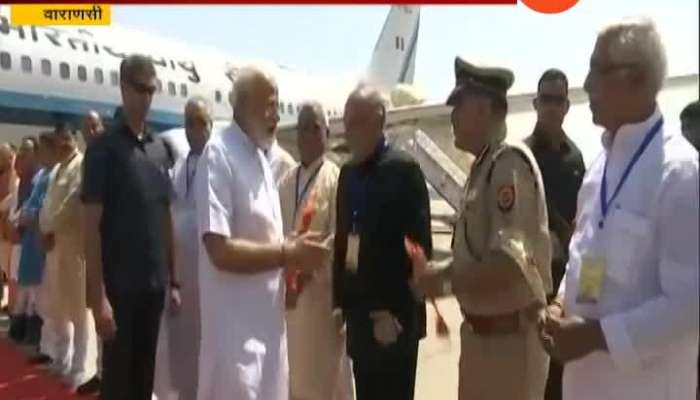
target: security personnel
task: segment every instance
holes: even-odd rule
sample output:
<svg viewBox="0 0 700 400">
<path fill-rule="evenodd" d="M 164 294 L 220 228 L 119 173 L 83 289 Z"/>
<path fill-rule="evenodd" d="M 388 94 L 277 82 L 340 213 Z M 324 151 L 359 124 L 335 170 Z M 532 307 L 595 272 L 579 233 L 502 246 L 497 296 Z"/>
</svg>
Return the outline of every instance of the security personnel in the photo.
<svg viewBox="0 0 700 400">
<path fill-rule="evenodd" d="M 477 66 L 458 57 L 455 61 L 456 86 L 446 102 L 454 108 L 451 116 L 456 147 L 475 156 L 461 206 L 453 240 L 453 258 L 445 265 L 430 265 L 420 251 L 414 252 L 406 246 L 413 260 L 415 288 L 423 295 L 436 297 L 454 295 L 459 302 L 464 318 L 461 333 L 461 354 L 459 366 L 459 400 L 539 400 L 543 398 L 548 366 L 548 357 L 538 341 L 537 319 L 546 303 L 546 296 L 552 289 L 550 261 L 551 255 L 546 207 L 541 174 L 530 150 L 523 144 L 505 143 L 507 106 L 506 93 L 514 81 L 513 73 L 506 68 Z"/>
</svg>

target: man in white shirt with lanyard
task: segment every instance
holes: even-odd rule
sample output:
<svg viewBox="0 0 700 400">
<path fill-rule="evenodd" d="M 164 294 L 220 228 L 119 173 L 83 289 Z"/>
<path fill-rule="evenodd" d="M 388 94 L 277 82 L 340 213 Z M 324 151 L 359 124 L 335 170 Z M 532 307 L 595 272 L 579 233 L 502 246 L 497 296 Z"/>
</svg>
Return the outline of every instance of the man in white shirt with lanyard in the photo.
<svg viewBox="0 0 700 400">
<path fill-rule="evenodd" d="M 565 363 L 563 400 L 686 400 L 695 398 L 698 336 L 698 155 L 672 124 L 665 124 L 656 100 L 666 74 L 665 50 L 653 22 L 642 19 L 624 21 L 607 27 L 599 34 L 584 87 L 589 94 L 594 123 L 605 128 L 603 139 L 604 151 L 593 163 L 585 177 L 579 195 L 579 207 L 564 284 L 541 326 L 541 342 L 552 356 Z"/>
<path fill-rule="evenodd" d="M 255 68 L 244 68 L 236 79 L 232 94 L 233 120 L 230 126 L 213 132 L 198 163 L 195 185 L 198 231 L 200 239 L 199 265 L 201 322 L 201 334 L 199 366 L 198 400 L 285 400 L 289 396 L 283 272 L 299 270 L 310 272 L 325 265 L 331 253 L 319 234 L 309 233 L 284 240 L 279 196 L 268 160 L 262 151 L 271 147 L 279 117 L 277 113 L 278 95 L 277 87 L 271 76 Z"/>
<path fill-rule="evenodd" d="M 175 250 L 175 260 L 179 281 L 175 283 L 178 287 L 181 298 L 180 304 L 167 304 L 170 312 L 164 313 L 159 335 L 154 391 L 159 400 L 181 399 L 195 399 L 197 391 L 200 330 L 198 247 L 198 234 L 194 182 L 198 161 L 209 138 L 212 127 L 212 116 L 211 104 L 204 98 L 196 96 L 188 100 L 184 108 L 185 134 L 189 148 L 187 156 L 178 160 L 173 169 L 173 189 L 175 193 L 172 209 Z"/>
<path fill-rule="evenodd" d="M 292 285 L 287 287 L 288 308 L 287 317 L 291 400 L 353 400 L 349 360 L 344 351 L 345 341 L 340 316 L 332 312 L 332 273 L 330 261 L 312 275 L 304 275 L 288 280 Z M 311 102 L 302 105 L 298 116 L 297 131 L 297 142 L 301 163 L 285 175 L 280 184 L 280 196 L 285 237 L 294 235 L 304 228 L 330 235 L 334 234 L 336 221 L 336 196 L 339 168 L 325 157 L 329 127 L 323 108 L 319 103 Z M 303 217 L 306 211 L 313 213 L 310 219 Z M 305 219 L 309 219 L 307 227 L 303 227 Z"/>
</svg>

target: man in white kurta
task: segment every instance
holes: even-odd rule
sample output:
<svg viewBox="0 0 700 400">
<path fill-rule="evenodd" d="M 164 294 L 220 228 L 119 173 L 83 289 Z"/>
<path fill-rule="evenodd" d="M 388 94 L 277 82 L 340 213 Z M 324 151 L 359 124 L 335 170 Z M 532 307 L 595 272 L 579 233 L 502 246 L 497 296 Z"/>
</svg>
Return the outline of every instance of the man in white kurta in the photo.
<svg viewBox="0 0 700 400">
<path fill-rule="evenodd" d="M 332 314 L 332 269 L 329 262 L 306 280 L 295 304 L 287 310 L 287 318 L 290 383 L 292 400 L 351 400 L 353 396 L 349 360 L 345 353 L 345 336 L 341 331 L 342 323 L 338 315 Z M 325 157 L 328 128 L 323 109 L 316 102 L 302 105 L 299 114 L 297 128 L 297 144 L 302 162 L 286 174 L 279 185 L 285 236 L 299 232 L 302 222 L 303 209 L 312 209 L 314 213 L 309 229 L 329 235 L 335 233 L 336 196 L 339 168 Z"/>
<path fill-rule="evenodd" d="M 212 124 L 210 104 L 202 98 L 196 97 L 189 100 L 185 107 L 185 133 L 189 149 L 187 155 L 176 162 L 173 171 L 173 186 L 175 197 L 172 208 L 174 232 L 175 263 L 180 287 L 181 305 L 179 309 L 164 313 L 159 334 L 154 391 L 159 400 L 180 399 L 184 400 L 196 398 L 197 393 L 200 328 L 198 249 L 198 233 L 194 181 L 199 159 L 210 134 Z"/>
<path fill-rule="evenodd" d="M 328 249 L 307 236 L 284 242 L 279 196 L 268 160 L 261 149 L 269 149 L 279 117 L 277 113 L 277 88 L 272 78 L 257 69 L 247 68 L 240 72 L 234 85 L 234 120 L 229 127 L 215 130 L 200 159 L 195 180 L 198 231 L 200 239 L 199 264 L 200 273 L 201 341 L 199 364 L 198 400 L 286 400 L 289 395 L 286 333 L 284 315 L 284 295 L 283 268 L 298 267 L 310 271 L 328 258 Z"/>
<path fill-rule="evenodd" d="M 654 100 L 663 80 L 665 56 L 653 23 L 642 20 L 621 23 L 605 29 L 598 38 L 585 88 L 590 96 L 594 122 L 606 129 L 603 138 L 604 151 L 593 163 L 585 177 L 579 195 L 576 229 L 570 245 L 570 259 L 558 305 L 551 306 L 544 344 L 553 356 L 566 362 L 563 381 L 564 400 L 687 400 L 695 398 L 698 337 L 698 219 L 698 159 L 695 151 L 672 122 L 665 122 Z M 612 56 L 626 54 L 625 64 Z"/>
<path fill-rule="evenodd" d="M 47 289 L 45 303 L 50 322 L 53 326 L 52 333 L 57 335 L 54 352 L 54 368 L 56 372 L 66 376 L 72 384 L 78 386 L 89 378 L 86 374 L 88 368 L 92 369 L 94 365 L 88 365 L 88 345 L 94 332 L 93 318 L 86 305 L 86 274 L 81 223 L 81 203 L 79 197 L 81 181 L 82 154 L 78 150 L 74 134 L 68 126 L 58 126 L 54 133 L 56 140 L 56 153 L 60 163 L 53 170 L 40 216 L 40 225 L 42 234 L 51 238 L 52 246 L 45 272 L 50 281 Z M 68 327 L 72 325 L 72 332 Z"/>
</svg>

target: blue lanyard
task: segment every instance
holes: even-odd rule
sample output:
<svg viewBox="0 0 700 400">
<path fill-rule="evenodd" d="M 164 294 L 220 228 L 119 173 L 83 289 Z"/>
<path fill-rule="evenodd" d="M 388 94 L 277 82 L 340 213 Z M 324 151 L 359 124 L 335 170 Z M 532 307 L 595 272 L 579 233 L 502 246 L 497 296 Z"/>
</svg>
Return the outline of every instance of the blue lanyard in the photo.
<svg viewBox="0 0 700 400">
<path fill-rule="evenodd" d="M 302 201 L 305 197 L 310 187 L 314 181 L 320 170 L 326 161 L 322 161 L 321 163 L 315 170 L 311 175 L 300 193 L 299 190 L 300 177 L 302 166 L 298 167 L 296 175 L 295 196 L 295 205 L 294 210 L 293 217 L 292 221 L 296 221 L 296 217 L 298 212 L 298 209 Z"/>
<path fill-rule="evenodd" d="M 356 234 L 360 232 L 360 220 L 366 207 L 367 195 L 368 174 L 363 176 L 357 169 L 351 177 L 350 186 L 351 196 L 351 210 L 352 214 L 351 219 L 351 232 Z"/>
<path fill-rule="evenodd" d="M 606 157 L 600 192 L 601 212 L 602 216 L 599 224 L 599 228 L 603 228 L 605 219 L 607 216 L 610 206 L 618 196 L 622 188 L 629 176 L 633 168 L 650 143 L 659 131 L 663 124 L 663 118 L 660 118 L 654 125 L 645 135 L 642 142 L 635 152 L 627 165 L 623 171 L 623 173 L 610 199 L 606 201 L 607 197 L 607 170 L 608 160 Z"/>
</svg>

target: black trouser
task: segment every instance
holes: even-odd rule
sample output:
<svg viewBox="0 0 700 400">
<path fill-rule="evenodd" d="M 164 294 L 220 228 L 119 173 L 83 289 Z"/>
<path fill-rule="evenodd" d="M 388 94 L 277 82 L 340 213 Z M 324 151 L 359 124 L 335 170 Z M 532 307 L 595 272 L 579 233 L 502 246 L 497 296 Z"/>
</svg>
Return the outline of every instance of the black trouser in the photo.
<svg viewBox="0 0 700 400">
<path fill-rule="evenodd" d="M 391 362 L 391 365 L 386 365 L 378 366 L 373 363 L 357 360 L 353 360 L 353 368 L 355 380 L 356 396 L 356 400 L 413 400 L 414 396 L 418 349 L 418 340 L 407 349 L 405 358 Z"/>
<path fill-rule="evenodd" d="M 164 305 L 164 293 L 161 289 L 157 291 L 137 291 L 116 294 L 109 296 L 117 329 L 115 338 L 103 342 L 103 372 L 100 399 L 105 400 L 150 400 L 152 396 L 154 375 L 156 350 L 160 321 Z"/>
</svg>

